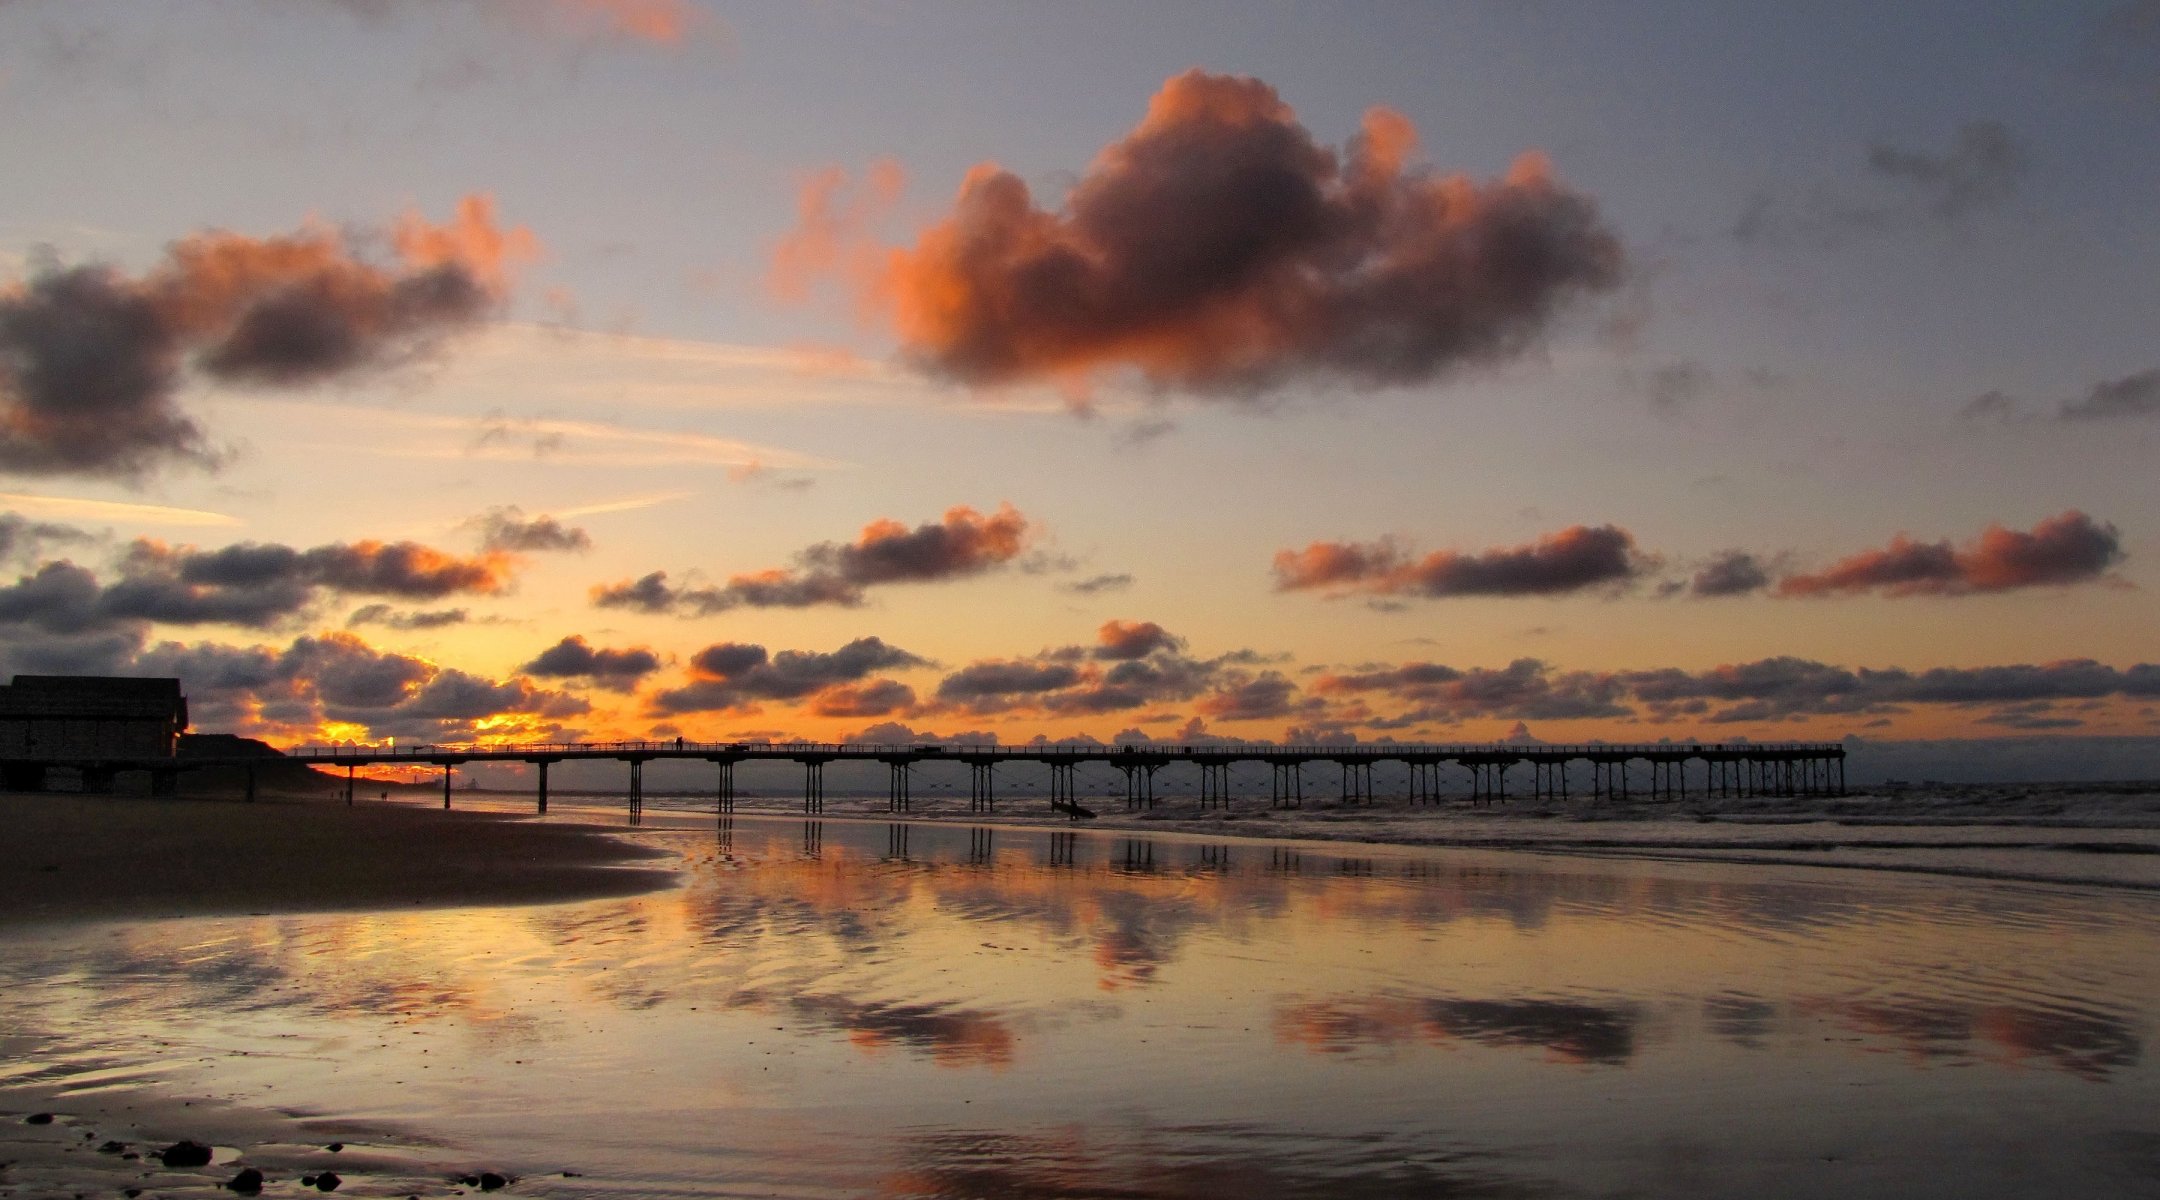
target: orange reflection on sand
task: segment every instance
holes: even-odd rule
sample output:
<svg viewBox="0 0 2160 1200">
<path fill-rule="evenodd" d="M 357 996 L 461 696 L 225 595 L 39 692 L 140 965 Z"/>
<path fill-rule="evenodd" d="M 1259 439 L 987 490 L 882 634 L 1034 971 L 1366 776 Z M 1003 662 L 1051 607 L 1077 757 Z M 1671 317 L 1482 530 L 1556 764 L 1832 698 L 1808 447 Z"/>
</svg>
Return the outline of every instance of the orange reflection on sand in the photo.
<svg viewBox="0 0 2160 1200">
<path fill-rule="evenodd" d="M 1998 1003 L 1963 1004 L 1943 999 L 1903 1002 L 1812 999 L 1798 1005 L 1800 1012 L 1831 1021 L 1848 1031 L 1890 1043 L 1868 1047 L 1873 1050 L 1893 1049 L 1916 1066 L 1973 1057 L 2005 1066 L 2053 1068 L 2093 1082 L 2103 1080 L 2116 1071 L 2135 1065 L 2142 1059 L 2142 1038 L 2119 1017 L 2086 1009 L 2025 1007 Z"/>
<path fill-rule="evenodd" d="M 1533 998 L 1497 1000 L 1382 997 L 1377 998 L 1306 1002 L 1287 1006 L 1278 1011 L 1274 1031 L 1279 1042 L 1322 1053 L 1341 1054 L 1374 1047 L 1414 1042 L 1438 1047 L 1460 1041 L 1494 1046 L 1541 1048 L 1550 1060 L 1579 1064 L 1624 1065 L 1635 1054 L 1637 1013 L 1629 1006 Z"/>
</svg>

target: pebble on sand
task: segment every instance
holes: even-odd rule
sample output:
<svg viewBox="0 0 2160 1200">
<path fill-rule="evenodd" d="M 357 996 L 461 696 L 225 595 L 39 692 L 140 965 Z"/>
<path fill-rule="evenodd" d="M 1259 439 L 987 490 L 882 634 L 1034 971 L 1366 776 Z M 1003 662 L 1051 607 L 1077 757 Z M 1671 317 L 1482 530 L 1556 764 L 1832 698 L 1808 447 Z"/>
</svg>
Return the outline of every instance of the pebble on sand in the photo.
<svg viewBox="0 0 2160 1200">
<path fill-rule="evenodd" d="M 206 1166 L 210 1163 L 213 1155 L 211 1147 L 187 1139 L 183 1139 L 159 1152 L 158 1156 L 167 1168 L 180 1168 Z"/>
<path fill-rule="evenodd" d="M 263 1174 L 259 1169 L 249 1167 L 243 1169 L 231 1180 L 223 1186 L 236 1193 L 251 1195 L 261 1193 L 265 1182 Z"/>
</svg>

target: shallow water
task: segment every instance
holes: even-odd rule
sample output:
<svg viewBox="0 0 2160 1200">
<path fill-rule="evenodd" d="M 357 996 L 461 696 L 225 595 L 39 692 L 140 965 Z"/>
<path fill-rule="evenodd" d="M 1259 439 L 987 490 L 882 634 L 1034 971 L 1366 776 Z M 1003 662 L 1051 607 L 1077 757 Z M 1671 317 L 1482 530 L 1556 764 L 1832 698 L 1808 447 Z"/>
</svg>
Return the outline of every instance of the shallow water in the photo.
<svg viewBox="0 0 2160 1200">
<path fill-rule="evenodd" d="M 673 893 L 555 907 L 171 921 L 11 933 L 0 974 L 1 1085 L 59 1088 L 58 1106 L 114 1106 L 130 1096 L 214 1098 L 294 1113 L 412 1167 L 485 1161 L 520 1176 L 512 1194 L 563 1196 L 1905 1196 L 2160 1195 L 2160 1092 L 2149 1054 L 2160 1004 L 2160 899 L 2141 893 L 1800 868 L 1263 842 L 839 820 L 660 817 L 633 834 L 684 854 L 686 883 Z M 371 1194 L 363 1156 L 345 1192 Z"/>
</svg>

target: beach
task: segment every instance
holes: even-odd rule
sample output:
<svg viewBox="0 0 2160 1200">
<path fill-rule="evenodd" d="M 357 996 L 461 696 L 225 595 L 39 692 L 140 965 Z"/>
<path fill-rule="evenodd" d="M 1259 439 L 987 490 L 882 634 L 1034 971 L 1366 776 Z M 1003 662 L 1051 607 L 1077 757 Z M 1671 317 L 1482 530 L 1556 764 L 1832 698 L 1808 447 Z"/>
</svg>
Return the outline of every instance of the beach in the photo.
<svg viewBox="0 0 2160 1200">
<path fill-rule="evenodd" d="M 0 825 L 9 831 L 0 845 L 0 923 L 528 903 L 616 896 L 667 885 L 673 876 L 650 863 L 661 855 L 588 828 L 521 821 L 499 813 L 439 810 L 408 804 L 343 804 L 313 800 L 161 799 L 39 794 L 0 794 Z"/>
<path fill-rule="evenodd" d="M 841 799 L 823 820 L 650 801 L 637 825 L 603 798 L 560 798 L 546 819 L 518 818 L 529 797 L 459 793 L 453 813 L 428 804 L 7 796 L 0 993 L 0 1195 L 214 1195 L 250 1167 L 287 1196 L 334 1170 L 341 1195 L 471 1195 L 490 1171 L 516 1196 L 1124 1196 L 1730 1194 L 1921 1195 L 1936 1176 L 1987 1196 L 1995 1172 L 2135 1196 L 2160 1190 L 2148 1168 L 2152 965 L 2145 800 L 2083 801 L 1976 822 L 1821 811 L 1683 816 L 1342 808 L 1118 811 L 1077 827 L 1013 798 L 991 822 L 951 813 L 894 821 L 872 796 Z M 165 1167 L 154 1153 L 185 1138 L 212 1148 L 207 1166 Z M 1902 1127 L 1916 1097 L 1938 1113 L 1991 1113 Z"/>
</svg>

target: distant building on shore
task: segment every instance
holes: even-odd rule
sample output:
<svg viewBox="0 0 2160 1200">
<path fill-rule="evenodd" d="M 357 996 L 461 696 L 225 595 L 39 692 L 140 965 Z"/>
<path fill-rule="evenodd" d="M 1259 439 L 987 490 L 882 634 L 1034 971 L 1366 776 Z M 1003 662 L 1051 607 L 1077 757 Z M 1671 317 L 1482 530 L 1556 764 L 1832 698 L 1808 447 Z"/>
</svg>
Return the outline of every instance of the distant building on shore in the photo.
<svg viewBox="0 0 2160 1200">
<path fill-rule="evenodd" d="M 0 686 L 0 771 L 9 790 L 37 790 L 43 786 L 47 766 L 62 762 L 83 767 L 85 790 L 105 790 L 115 770 L 144 767 L 174 757 L 178 740 L 190 721 L 179 679 L 16 675 L 10 685 Z M 171 772 L 152 768 L 154 783 L 169 780 Z"/>
</svg>

